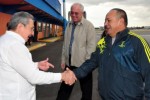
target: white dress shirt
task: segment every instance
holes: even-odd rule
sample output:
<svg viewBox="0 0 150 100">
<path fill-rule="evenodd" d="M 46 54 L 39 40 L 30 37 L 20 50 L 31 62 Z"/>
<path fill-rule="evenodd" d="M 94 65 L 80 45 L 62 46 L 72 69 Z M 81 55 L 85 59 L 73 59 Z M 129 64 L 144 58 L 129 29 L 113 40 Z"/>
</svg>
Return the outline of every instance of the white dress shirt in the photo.
<svg viewBox="0 0 150 100">
<path fill-rule="evenodd" d="M 0 100 L 36 100 L 36 96 L 35 87 L 36 84 L 48 84 L 60 82 L 61 78 L 61 73 L 44 72 L 39 70 L 37 64 L 38 63 L 33 62 L 31 55 L 31 54 L 28 49 L 24 44 L 25 44 L 25 40 L 19 35 L 11 31 L 7 31 L 4 35 L 0 37 Z"/>
</svg>

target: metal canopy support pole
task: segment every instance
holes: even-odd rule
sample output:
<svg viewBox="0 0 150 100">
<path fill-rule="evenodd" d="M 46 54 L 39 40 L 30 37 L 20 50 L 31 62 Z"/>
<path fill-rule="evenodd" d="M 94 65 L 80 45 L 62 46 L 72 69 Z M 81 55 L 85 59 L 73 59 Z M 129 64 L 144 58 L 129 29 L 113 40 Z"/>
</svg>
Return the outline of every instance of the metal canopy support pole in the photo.
<svg viewBox="0 0 150 100">
<path fill-rule="evenodd" d="M 66 7 L 65 0 L 63 0 L 63 35 L 65 34 L 66 24 L 67 26 L 66 17 Z"/>
</svg>

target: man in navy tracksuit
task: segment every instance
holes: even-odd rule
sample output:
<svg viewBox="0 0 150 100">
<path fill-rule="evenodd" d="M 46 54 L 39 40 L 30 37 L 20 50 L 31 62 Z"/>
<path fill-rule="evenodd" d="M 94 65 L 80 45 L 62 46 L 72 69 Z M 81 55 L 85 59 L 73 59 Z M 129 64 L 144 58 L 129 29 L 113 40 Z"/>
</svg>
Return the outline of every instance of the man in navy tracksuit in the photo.
<svg viewBox="0 0 150 100">
<path fill-rule="evenodd" d="M 99 93 L 103 100 L 143 100 L 143 99 L 145 95 L 146 100 L 150 100 L 150 48 L 147 42 L 140 36 L 128 30 L 127 27 L 128 21 L 126 13 L 124 10 L 116 8 L 115 8 L 111 10 L 110 10 L 106 16 L 105 22 L 104 24 L 107 35 L 103 38 L 97 43 L 96 51 L 92 53 L 91 57 L 90 59 L 85 61 L 79 68 L 73 71 L 77 78 L 79 79 L 86 76 L 89 73 L 96 68 L 98 68 L 99 75 L 98 76 L 98 80 L 99 88 L 98 86 Z"/>
</svg>

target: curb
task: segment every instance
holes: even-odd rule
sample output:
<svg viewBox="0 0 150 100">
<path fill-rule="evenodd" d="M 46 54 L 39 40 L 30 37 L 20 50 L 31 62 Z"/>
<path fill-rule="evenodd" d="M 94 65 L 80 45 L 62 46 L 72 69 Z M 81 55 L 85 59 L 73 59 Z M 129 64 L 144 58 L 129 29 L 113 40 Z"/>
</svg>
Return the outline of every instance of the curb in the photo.
<svg viewBox="0 0 150 100">
<path fill-rule="evenodd" d="M 30 46 L 28 46 L 29 51 L 32 51 L 41 47 L 46 46 L 46 43 L 54 42 L 62 39 L 62 37 L 55 37 L 46 39 L 40 40 L 38 40 L 38 43 L 33 44 Z"/>
<path fill-rule="evenodd" d="M 30 47 L 28 47 L 29 51 L 32 51 L 41 47 L 46 46 L 46 43 L 39 43 Z"/>
<path fill-rule="evenodd" d="M 53 38 L 46 39 L 40 40 L 37 41 L 41 42 L 54 42 L 59 40 L 63 38 L 61 37 L 55 37 Z"/>
</svg>

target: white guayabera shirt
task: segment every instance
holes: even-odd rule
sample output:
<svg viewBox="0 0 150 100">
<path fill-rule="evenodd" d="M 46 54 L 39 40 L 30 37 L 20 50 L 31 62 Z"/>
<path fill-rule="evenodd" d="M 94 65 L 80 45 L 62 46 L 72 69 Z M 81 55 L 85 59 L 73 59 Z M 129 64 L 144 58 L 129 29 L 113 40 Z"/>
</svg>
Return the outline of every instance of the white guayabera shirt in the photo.
<svg viewBox="0 0 150 100">
<path fill-rule="evenodd" d="M 60 82 L 61 78 L 61 74 L 59 73 L 44 72 L 39 70 L 37 66 L 37 63 L 33 62 L 32 59 L 31 54 L 28 49 L 24 44 L 25 44 L 25 40 L 19 35 L 11 31 L 7 31 L 4 35 L 0 37 L 0 100 L 36 100 L 35 89 L 35 85 L 38 84 L 48 84 Z"/>
</svg>

